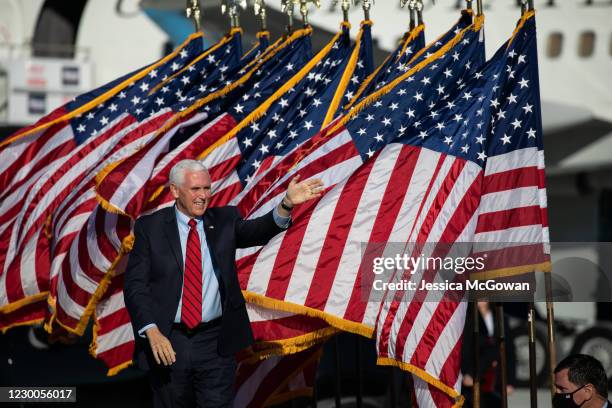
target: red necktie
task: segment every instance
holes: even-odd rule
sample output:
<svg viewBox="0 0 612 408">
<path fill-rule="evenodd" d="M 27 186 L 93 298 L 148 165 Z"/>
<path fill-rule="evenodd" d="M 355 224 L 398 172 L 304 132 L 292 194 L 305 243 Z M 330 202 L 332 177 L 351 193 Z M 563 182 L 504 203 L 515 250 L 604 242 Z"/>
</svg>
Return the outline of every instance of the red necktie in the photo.
<svg viewBox="0 0 612 408">
<path fill-rule="evenodd" d="M 188 235 L 185 262 L 185 266 L 181 315 L 181 320 L 187 327 L 191 329 L 195 327 L 201 322 L 202 306 L 202 267 L 201 246 L 200 241 L 196 227 L 197 223 L 193 218 L 189 222 L 190 230 Z"/>
</svg>

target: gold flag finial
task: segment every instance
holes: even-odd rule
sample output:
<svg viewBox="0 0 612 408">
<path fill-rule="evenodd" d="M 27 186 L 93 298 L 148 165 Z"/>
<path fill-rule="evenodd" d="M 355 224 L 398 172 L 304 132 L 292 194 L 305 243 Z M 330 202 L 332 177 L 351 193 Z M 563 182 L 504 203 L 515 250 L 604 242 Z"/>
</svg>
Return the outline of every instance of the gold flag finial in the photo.
<svg viewBox="0 0 612 408">
<path fill-rule="evenodd" d="M 415 27 L 415 15 L 419 25 L 423 23 L 423 16 L 422 12 L 424 7 L 422 0 L 400 0 L 400 7 L 404 8 L 407 3 L 410 13 L 410 27 L 411 29 Z"/>
<path fill-rule="evenodd" d="M 293 0 L 281 0 L 281 11 L 286 14 L 287 14 L 288 18 L 287 32 L 290 33 L 293 29 L 293 24 L 294 6 L 295 4 Z"/>
<path fill-rule="evenodd" d="M 240 8 L 245 9 L 247 5 L 245 0 L 222 0 L 221 8 L 222 14 L 228 14 L 230 18 L 230 23 L 232 28 L 236 28 L 240 26 L 239 17 L 239 12 Z"/>
<path fill-rule="evenodd" d="M 259 18 L 261 22 L 261 30 L 263 31 L 267 30 L 266 13 L 266 9 L 265 0 L 254 0 L 254 14 L 259 17 Z"/>
<path fill-rule="evenodd" d="M 308 3 L 312 3 L 318 8 L 322 7 L 321 6 L 320 0 L 298 0 L 299 2 L 300 8 L 300 12 L 302 16 L 304 26 L 306 26 L 309 24 L 308 19 L 308 14 L 309 12 L 308 7 Z"/>
<path fill-rule="evenodd" d="M 409 26 L 411 30 L 416 26 L 415 12 L 416 2 L 415 0 L 400 0 L 400 8 L 405 8 L 407 4 L 408 6 L 410 19 L 410 23 Z"/>
<path fill-rule="evenodd" d="M 293 24 L 293 12 L 295 6 L 299 6 L 300 12 L 302 16 L 305 27 L 308 25 L 308 3 L 313 3 L 317 8 L 321 8 L 321 4 L 320 0 L 281 0 L 281 11 L 285 13 L 289 16 L 289 25 L 288 27 L 289 31 Z"/>
<path fill-rule="evenodd" d="M 338 5 L 341 1 L 341 7 L 343 14 L 343 19 L 345 22 L 349 22 L 349 17 L 348 15 L 351 5 L 355 6 L 355 0 L 333 0 L 333 5 L 334 7 Z"/>
<path fill-rule="evenodd" d="M 374 4 L 374 0 L 363 0 L 363 2 L 362 7 L 364 12 L 364 16 L 365 20 L 370 20 L 370 10 L 373 4 Z"/>
<path fill-rule="evenodd" d="M 188 19 L 193 19 L 196 33 L 200 31 L 200 23 L 201 13 L 198 0 L 187 0 L 185 12 Z"/>
</svg>

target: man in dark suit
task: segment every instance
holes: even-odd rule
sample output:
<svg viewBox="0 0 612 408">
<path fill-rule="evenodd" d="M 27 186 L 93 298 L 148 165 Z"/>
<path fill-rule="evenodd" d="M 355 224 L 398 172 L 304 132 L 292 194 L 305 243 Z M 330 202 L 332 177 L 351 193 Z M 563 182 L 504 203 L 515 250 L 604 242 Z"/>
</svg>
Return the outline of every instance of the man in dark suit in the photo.
<svg viewBox="0 0 612 408">
<path fill-rule="evenodd" d="M 139 367 L 149 371 L 155 407 L 226 407 L 232 404 L 236 365 L 234 354 L 252 344 L 253 338 L 243 296 L 240 289 L 235 264 L 235 249 L 263 245 L 290 225 L 290 211 L 294 206 L 321 195 L 322 181 L 315 179 L 299 182 L 299 176 L 291 180 L 285 196 L 275 209 L 262 217 L 244 221 L 235 207 L 207 208 L 211 198 L 211 179 L 207 170 L 199 161 L 183 160 L 175 165 L 170 174 L 170 189 L 176 200 L 175 205 L 138 219 L 134 225 L 135 242 L 129 258 L 125 276 L 125 302 L 131 318 L 136 340 L 135 360 Z"/>
<path fill-rule="evenodd" d="M 607 400 L 608 396 L 608 381 L 606 372 L 600 362 L 591 356 L 583 354 L 572 354 L 560 362 L 554 370 L 556 392 L 553 399 L 553 408 L 575 407 L 588 408 L 612 408 L 611 403 Z"/>
</svg>

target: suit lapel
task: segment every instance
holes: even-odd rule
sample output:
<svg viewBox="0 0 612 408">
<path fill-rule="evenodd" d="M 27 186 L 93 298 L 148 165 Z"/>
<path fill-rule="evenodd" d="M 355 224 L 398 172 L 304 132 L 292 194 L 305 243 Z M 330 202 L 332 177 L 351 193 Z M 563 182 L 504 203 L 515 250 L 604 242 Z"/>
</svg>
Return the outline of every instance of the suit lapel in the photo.
<svg viewBox="0 0 612 408">
<path fill-rule="evenodd" d="M 178 228 L 176 216 L 174 206 L 168 208 L 167 211 L 166 220 L 164 228 L 165 235 L 170 247 L 177 262 L 179 267 L 180 272 L 182 275 L 184 268 L 183 263 L 183 259 Z"/>
</svg>

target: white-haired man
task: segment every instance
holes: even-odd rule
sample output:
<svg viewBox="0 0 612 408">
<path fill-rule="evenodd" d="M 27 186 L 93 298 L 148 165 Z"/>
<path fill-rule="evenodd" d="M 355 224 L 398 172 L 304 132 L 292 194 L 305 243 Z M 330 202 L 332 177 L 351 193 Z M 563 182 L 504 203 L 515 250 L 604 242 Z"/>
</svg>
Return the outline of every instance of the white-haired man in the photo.
<svg viewBox="0 0 612 408">
<path fill-rule="evenodd" d="M 207 170 L 199 161 L 183 160 L 175 165 L 170 172 L 170 188 L 175 200 L 175 205 L 138 219 L 134 225 L 135 242 L 129 257 L 125 278 L 125 302 L 131 317 L 136 339 L 135 359 L 138 366 L 149 371 L 155 407 L 226 407 L 232 404 L 236 365 L 234 354 L 252 344 L 253 338 L 243 296 L 240 289 L 235 264 L 235 249 L 263 245 L 290 225 L 290 212 L 294 206 L 321 195 L 323 188 L 322 180 L 314 179 L 300 182 L 298 176 L 292 179 L 283 199 L 273 211 L 256 219 L 244 220 L 235 206 L 209 208 L 211 196 L 211 178 Z"/>
</svg>

